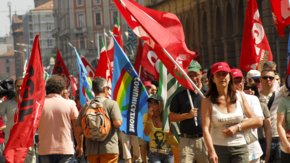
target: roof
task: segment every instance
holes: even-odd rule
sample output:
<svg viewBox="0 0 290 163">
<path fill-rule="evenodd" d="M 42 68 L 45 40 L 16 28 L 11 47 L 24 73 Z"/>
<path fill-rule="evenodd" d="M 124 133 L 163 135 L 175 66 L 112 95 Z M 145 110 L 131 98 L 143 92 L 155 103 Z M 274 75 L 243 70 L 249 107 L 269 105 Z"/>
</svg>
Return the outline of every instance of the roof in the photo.
<svg viewBox="0 0 290 163">
<path fill-rule="evenodd" d="M 52 10 L 53 8 L 53 0 L 50 1 L 39 6 L 33 9 L 34 10 Z"/>
<path fill-rule="evenodd" d="M 14 54 L 14 49 L 11 49 L 11 50 L 5 53 L 1 54 L 0 53 L 0 57 L 7 56 L 13 56 Z"/>
<path fill-rule="evenodd" d="M 23 32 L 23 27 L 20 28 L 14 31 L 15 32 Z"/>
<path fill-rule="evenodd" d="M 17 14 L 14 14 L 12 17 L 14 23 L 22 23 L 22 22 L 21 18 L 20 20 Z"/>
</svg>

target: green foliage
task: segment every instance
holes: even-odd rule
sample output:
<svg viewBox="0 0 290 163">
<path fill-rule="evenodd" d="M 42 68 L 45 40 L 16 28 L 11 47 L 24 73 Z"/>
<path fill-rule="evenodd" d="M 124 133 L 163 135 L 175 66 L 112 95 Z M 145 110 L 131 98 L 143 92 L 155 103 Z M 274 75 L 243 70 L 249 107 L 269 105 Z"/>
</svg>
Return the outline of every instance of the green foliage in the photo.
<svg viewBox="0 0 290 163">
<path fill-rule="evenodd" d="M 4 80 L 10 77 L 11 76 L 9 76 L 6 74 L 2 73 L 1 75 L 0 73 L 0 80 Z"/>
</svg>

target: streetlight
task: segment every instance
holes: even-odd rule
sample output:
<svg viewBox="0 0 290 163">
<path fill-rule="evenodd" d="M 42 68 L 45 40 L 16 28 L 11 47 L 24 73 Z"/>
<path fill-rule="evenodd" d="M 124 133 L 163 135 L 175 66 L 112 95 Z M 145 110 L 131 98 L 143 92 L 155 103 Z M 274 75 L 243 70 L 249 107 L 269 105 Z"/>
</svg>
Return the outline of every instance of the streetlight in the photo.
<svg viewBox="0 0 290 163">
<path fill-rule="evenodd" d="M 14 50 L 14 52 L 23 53 L 21 54 L 25 55 L 24 52 L 16 50 Z"/>
</svg>

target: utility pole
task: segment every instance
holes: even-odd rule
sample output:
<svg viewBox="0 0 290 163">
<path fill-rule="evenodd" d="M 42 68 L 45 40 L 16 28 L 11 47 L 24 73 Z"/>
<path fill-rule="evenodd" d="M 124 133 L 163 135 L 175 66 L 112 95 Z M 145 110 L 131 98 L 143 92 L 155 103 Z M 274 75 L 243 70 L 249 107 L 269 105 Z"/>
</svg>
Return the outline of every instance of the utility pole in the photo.
<svg viewBox="0 0 290 163">
<path fill-rule="evenodd" d="M 10 25 L 12 23 L 11 10 L 11 3 L 12 2 L 8 1 L 7 5 L 9 9 L 9 13 Z"/>
</svg>

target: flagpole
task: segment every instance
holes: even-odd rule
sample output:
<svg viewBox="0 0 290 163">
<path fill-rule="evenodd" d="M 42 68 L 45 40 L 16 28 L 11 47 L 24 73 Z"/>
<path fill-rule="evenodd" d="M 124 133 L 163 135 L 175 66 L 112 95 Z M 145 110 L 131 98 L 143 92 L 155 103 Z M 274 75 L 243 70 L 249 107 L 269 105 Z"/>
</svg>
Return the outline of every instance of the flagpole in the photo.
<svg viewBox="0 0 290 163">
<path fill-rule="evenodd" d="M 206 98 L 205 97 L 198 87 L 194 84 L 187 74 L 183 69 L 183 68 L 180 67 L 172 57 L 167 51 L 165 48 L 162 48 L 162 49 L 164 52 L 170 59 L 178 68 L 184 75 L 187 80 L 191 83 L 195 90 L 197 90 L 199 94 L 200 94 L 202 98 Z"/>
</svg>

